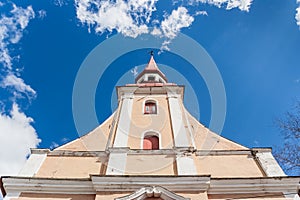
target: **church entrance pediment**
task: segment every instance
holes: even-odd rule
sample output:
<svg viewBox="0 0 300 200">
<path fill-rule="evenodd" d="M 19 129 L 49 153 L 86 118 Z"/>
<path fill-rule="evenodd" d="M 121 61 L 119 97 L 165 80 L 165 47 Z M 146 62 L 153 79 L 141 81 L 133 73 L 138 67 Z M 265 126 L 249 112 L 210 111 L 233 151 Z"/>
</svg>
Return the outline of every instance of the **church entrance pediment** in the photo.
<svg viewBox="0 0 300 200">
<path fill-rule="evenodd" d="M 170 191 L 162 187 L 158 186 L 154 186 L 152 187 L 144 187 L 140 189 L 129 195 L 122 197 L 114 199 L 116 200 L 190 200 L 190 198 L 185 198 Z"/>
</svg>

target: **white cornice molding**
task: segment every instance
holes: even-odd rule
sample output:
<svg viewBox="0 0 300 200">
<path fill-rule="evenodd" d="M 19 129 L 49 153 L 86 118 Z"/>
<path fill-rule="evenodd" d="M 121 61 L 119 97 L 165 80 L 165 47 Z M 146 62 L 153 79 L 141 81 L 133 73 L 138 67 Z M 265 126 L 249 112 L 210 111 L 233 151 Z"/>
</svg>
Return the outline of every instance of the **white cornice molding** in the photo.
<svg viewBox="0 0 300 200">
<path fill-rule="evenodd" d="M 190 153 L 195 153 L 196 156 L 202 156 L 235 155 L 254 155 L 259 152 L 259 153 L 264 152 L 271 152 L 271 149 L 267 148 L 260 148 L 236 150 L 198 150 L 192 147 L 179 147 L 171 149 L 150 150 L 136 149 L 131 149 L 128 147 L 113 147 L 105 151 L 81 151 L 61 150 L 57 150 L 51 151 L 48 149 L 31 149 L 31 154 L 46 154 L 49 156 L 63 156 L 86 157 L 93 157 L 106 156 L 110 153 L 125 153 L 125 152 L 129 155 L 133 154 L 134 155 L 138 154 L 143 155 L 153 154 L 154 155 L 168 155 L 173 154 L 171 155 Z"/>
<path fill-rule="evenodd" d="M 207 191 L 209 186 L 210 176 L 205 176 L 91 176 L 94 187 L 96 191 L 135 191 L 143 187 L 148 186 L 160 186 L 165 188 L 171 191 L 177 192 L 178 191 Z"/>
<path fill-rule="evenodd" d="M 47 154 L 51 152 L 50 149 L 42 149 L 32 148 L 30 150 L 32 155 L 33 154 Z"/>
<path fill-rule="evenodd" d="M 184 92 L 184 86 L 178 85 L 171 85 L 153 86 L 141 86 L 131 85 L 127 85 L 125 86 L 121 86 L 117 87 L 117 91 L 118 97 L 119 99 L 124 93 L 133 92 L 134 95 L 142 95 L 146 94 L 157 95 L 164 94 L 164 95 L 172 93 L 173 94 L 177 94 L 179 98 L 180 97 L 183 98 Z"/>
<path fill-rule="evenodd" d="M 56 156 L 69 157 L 67 156 L 76 157 L 100 157 L 107 156 L 108 152 L 102 151 L 78 151 L 62 150 L 56 150 L 51 152 L 50 153 L 49 151 L 48 156 Z"/>
<path fill-rule="evenodd" d="M 2 177 L 3 186 L 7 194 L 10 194 L 18 192 L 34 192 L 45 193 L 68 194 L 94 194 L 98 191 L 124 191 L 133 192 L 148 186 L 161 186 L 173 192 L 180 192 L 184 191 L 191 192 L 206 192 L 209 194 L 252 194 L 275 193 L 298 193 L 299 187 L 300 177 L 281 177 L 243 178 L 210 178 L 210 175 L 204 176 L 105 176 L 91 175 L 91 179 L 60 179 L 29 177 Z"/>
<path fill-rule="evenodd" d="M 168 155 L 172 154 L 177 155 L 175 154 L 195 153 L 196 156 L 202 156 L 235 155 L 254 155 L 257 153 L 269 152 L 273 151 L 269 148 L 254 148 L 250 149 L 232 150 L 198 150 L 192 147 L 179 147 L 171 149 L 150 150 L 136 149 L 131 149 L 128 147 L 113 147 L 105 151 L 81 151 L 61 150 L 57 150 L 51 151 L 48 149 L 31 149 L 31 154 L 46 154 L 49 156 L 66 156 L 83 157 L 106 156 L 110 153 L 120 153 L 120 152 L 124 153 L 136 155 L 136 154 L 145 155 L 151 154 L 156 155 Z"/>
<path fill-rule="evenodd" d="M 241 194 L 252 193 L 256 194 L 269 193 L 297 193 L 299 189 L 299 185 L 300 177 L 275 177 L 277 178 L 269 177 L 265 177 L 261 178 L 211 178 L 210 188 L 208 190 L 208 194 Z"/>
<path fill-rule="evenodd" d="M 252 150 L 247 150 L 247 149 L 245 150 L 197 150 L 196 152 L 196 156 L 211 156 L 228 155 L 252 155 Z"/>
<path fill-rule="evenodd" d="M 19 177 L 2 177 L 3 186 L 7 194 L 11 193 L 22 192 L 32 192 L 45 193 L 66 194 L 94 194 L 95 192 L 92 183 L 89 179 L 61 179 L 41 178 Z"/>
<path fill-rule="evenodd" d="M 122 98 L 133 98 L 133 96 L 134 92 L 139 88 L 136 86 L 127 87 L 125 86 L 118 86 L 120 87 L 116 87 L 117 91 L 118 100 L 120 100 Z"/>
<path fill-rule="evenodd" d="M 270 147 L 255 147 L 257 148 L 252 148 L 250 149 L 254 152 L 260 152 L 258 153 L 267 152 L 272 152 L 272 148 Z"/>
</svg>

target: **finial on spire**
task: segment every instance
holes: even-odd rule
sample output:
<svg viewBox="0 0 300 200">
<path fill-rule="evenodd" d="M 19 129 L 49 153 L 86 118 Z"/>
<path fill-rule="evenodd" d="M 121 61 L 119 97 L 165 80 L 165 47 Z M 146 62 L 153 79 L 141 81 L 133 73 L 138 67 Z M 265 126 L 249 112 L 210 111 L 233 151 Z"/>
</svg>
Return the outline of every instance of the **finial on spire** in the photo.
<svg viewBox="0 0 300 200">
<path fill-rule="evenodd" d="M 154 51 L 152 49 L 150 52 L 151 57 L 152 56 L 154 55 Z"/>
</svg>

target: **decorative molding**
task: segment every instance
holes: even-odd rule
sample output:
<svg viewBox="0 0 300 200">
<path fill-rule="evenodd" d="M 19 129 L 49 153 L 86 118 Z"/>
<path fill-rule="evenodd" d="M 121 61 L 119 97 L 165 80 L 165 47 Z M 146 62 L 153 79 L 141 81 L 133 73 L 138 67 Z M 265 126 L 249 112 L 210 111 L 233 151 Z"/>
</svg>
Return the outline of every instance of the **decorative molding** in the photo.
<svg viewBox="0 0 300 200">
<path fill-rule="evenodd" d="M 210 177 L 209 175 L 205 176 L 146 176 L 99 176 L 93 175 L 91 177 L 94 187 L 96 191 L 126 191 L 130 192 L 135 191 L 143 187 L 148 186 L 160 186 L 174 192 L 181 191 L 207 191 L 209 185 Z"/>
<path fill-rule="evenodd" d="M 131 150 L 130 149 L 129 147 L 111 147 L 113 148 L 108 148 L 108 153 L 127 153 Z"/>
<path fill-rule="evenodd" d="M 111 147 L 106 151 L 81 151 L 61 150 L 57 150 L 51 151 L 48 149 L 31 149 L 31 154 L 43 154 L 47 153 L 47 156 L 61 156 L 84 157 L 99 157 L 106 156 L 113 152 L 118 153 L 125 152 L 128 154 L 137 154 L 146 155 L 150 154 L 159 155 L 170 155 L 170 154 L 174 155 L 178 154 L 195 153 L 196 156 L 202 156 L 235 155 L 250 155 L 248 156 L 254 155 L 258 152 L 270 152 L 270 149 L 261 148 L 260 147 L 261 151 L 256 148 L 255 149 L 229 150 L 198 150 L 192 147 L 175 147 L 172 149 L 149 150 L 135 149 L 131 149 L 128 147 Z M 149 130 L 152 131 L 154 130 Z"/>
<path fill-rule="evenodd" d="M 185 198 L 170 191 L 162 187 L 156 186 L 152 186 L 154 187 L 144 187 L 131 194 L 124 197 L 116 198 L 114 199 L 117 200 L 140 200 L 153 197 L 156 198 L 160 198 L 164 200 L 190 200 L 190 198 Z"/>
<path fill-rule="evenodd" d="M 30 150 L 32 155 L 33 154 L 47 154 L 51 152 L 50 149 L 42 149 L 32 148 Z"/>
<path fill-rule="evenodd" d="M 44 193 L 65 194 L 95 194 L 95 190 L 93 188 L 92 182 L 88 179 L 57 179 L 49 178 L 17 177 L 2 177 L 3 185 L 5 190 L 8 195 L 13 194 L 19 192 L 33 192 Z"/>
<path fill-rule="evenodd" d="M 118 100 L 120 100 L 124 98 L 131 98 L 134 96 L 132 96 L 138 88 L 137 86 L 132 86 L 128 87 L 126 86 L 117 86 L 116 88 L 117 92 Z"/>
<path fill-rule="evenodd" d="M 184 89 L 185 87 L 181 85 L 178 85 L 169 83 L 167 84 L 153 84 L 153 86 L 151 86 L 144 84 L 138 84 L 139 87 L 137 87 L 137 84 L 128 84 L 124 87 L 129 88 L 133 88 L 132 91 L 134 91 L 134 95 L 151 95 L 165 95 L 169 92 L 173 92 L 174 94 L 178 94 L 181 99 L 183 99 L 184 93 Z M 122 93 L 122 89 L 124 86 L 122 87 L 117 87 L 118 95 L 118 97 L 120 97 Z"/>
<path fill-rule="evenodd" d="M 252 156 L 252 150 L 197 150 L 196 152 L 196 156 L 216 156 L 233 155 L 247 155 Z"/>
<path fill-rule="evenodd" d="M 265 152 L 272 152 L 272 148 L 270 147 L 254 147 L 256 148 L 252 148 L 250 149 L 254 152 L 260 152 L 258 153 Z"/>
<path fill-rule="evenodd" d="M 173 192 L 180 192 L 184 191 L 189 192 L 206 192 L 209 194 L 260 194 L 271 193 L 294 194 L 298 193 L 300 177 L 276 177 L 248 178 L 210 178 L 210 176 L 150 176 L 107 176 L 91 175 L 91 179 L 60 179 L 48 178 L 26 177 L 2 177 L 3 186 L 8 196 L 22 192 L 54 193 L 55 194 L 95 194 L 100 191 L 115 192 L 113 191 L 132 192 L 136 191 L 141 188 L 151 186 L 161 186 Z"/>
<path fill-rule="evenodd" d="M 47 156 L 53 156 L 70 157 L 100 157 L 107 156 L 108 152 L 104 151 L 79 151 L 61 150 L 57 150 L 49 152 Z"/>
<path fill-rule="evenodd" d="M 297 194 L 299 186 L 300 177 L 264 177 L 260 178 L 212 178 L 211 180 L 210 187 L 207 194 L 243 194 L 250 193 L 254 194 L 271 193 L 292 193 Z"/>
</svg>

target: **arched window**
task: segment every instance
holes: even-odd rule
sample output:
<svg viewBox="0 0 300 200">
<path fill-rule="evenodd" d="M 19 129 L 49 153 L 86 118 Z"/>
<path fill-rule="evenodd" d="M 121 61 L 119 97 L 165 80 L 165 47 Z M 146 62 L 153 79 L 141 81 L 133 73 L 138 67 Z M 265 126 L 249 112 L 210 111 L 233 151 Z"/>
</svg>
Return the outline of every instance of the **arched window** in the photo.
<svg viewBox="0 0 300 200">
<path fill-rule="evenodd" d="M 153 135 L 148 135 L 144 137 L 143 142 L 143 149 L 146 150 L 158 150 L 159 148 L 159 138 L 157 136 Z"/>
<path fill-rule="evenodd" d="M 146 101 L 145 103 L 144 110 L 144 114 L 157 114 L 157 106 L 155 101 Z"/>
</svg>

